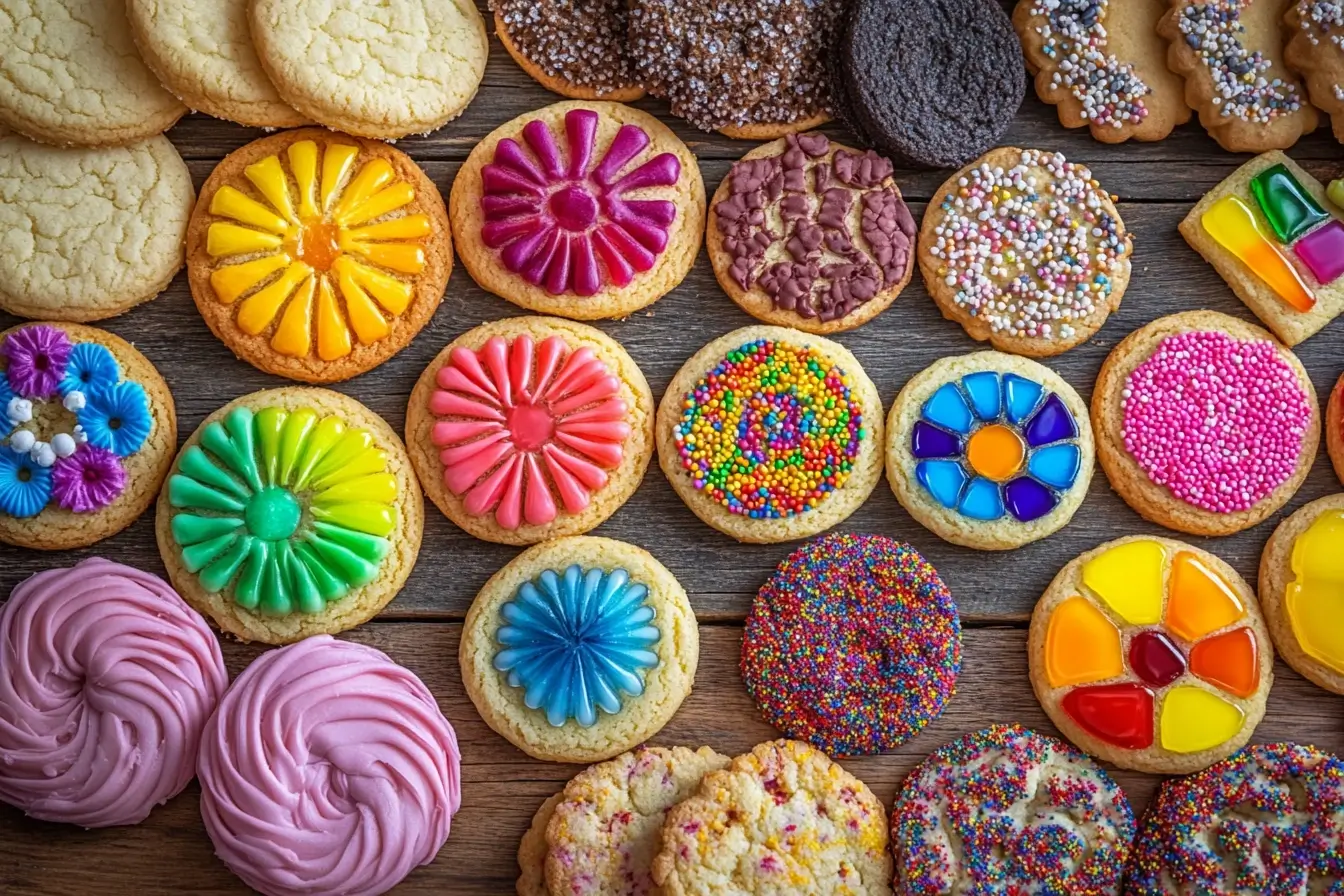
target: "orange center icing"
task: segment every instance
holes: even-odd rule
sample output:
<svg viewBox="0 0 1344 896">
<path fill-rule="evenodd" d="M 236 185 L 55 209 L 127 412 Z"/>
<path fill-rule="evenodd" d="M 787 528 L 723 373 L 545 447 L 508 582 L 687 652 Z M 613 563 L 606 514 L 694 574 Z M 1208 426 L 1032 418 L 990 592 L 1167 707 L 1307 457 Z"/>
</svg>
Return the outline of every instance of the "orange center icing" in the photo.
<svg viewBox="0 0 1344 896">
<path fill-rule="evenodd" d="M 1021 439 L 1012 429 L 1001 424 L 993 424 L 980 428 L 971 438 L 967 447 L 967 458 L 973 469 L 982 476 L 997 482 L 1006 481 L 1021 469 L 1025 455 L 1025 449 Z"/>
</svg>

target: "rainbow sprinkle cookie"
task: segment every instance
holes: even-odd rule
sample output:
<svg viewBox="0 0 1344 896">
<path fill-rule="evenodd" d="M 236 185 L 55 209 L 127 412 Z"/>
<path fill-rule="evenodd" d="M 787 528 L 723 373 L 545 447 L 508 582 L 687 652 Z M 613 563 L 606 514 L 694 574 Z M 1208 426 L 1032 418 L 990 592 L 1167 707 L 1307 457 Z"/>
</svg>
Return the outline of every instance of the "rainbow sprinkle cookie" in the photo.
<svg viewBox="0 0 1344 896">
<path fill-rule="evenodd" d="M 1122 872 L 1136 826 L 1126 795 L 1094 761 L 1058 740 L 1016 725 L 997 725 L 962 737 L 936 751 L 909 775 L 897 799 L 891 824 L 897 872 L 894 889 L 897 896 L 940 896 L 947 893 L 995 893 L 1040 896 L 1119 896 Z"/>
<path fill-rule="evenodd" d="M 952 695 L 960 665 L 960 626 L 955 603 L 935 569 L 909 545 L 878 535 L 831 534 L 795 550 L 758 593 L 744 630 L 741 665 L 746 687 L 769 722 L 789 736 L 805 741 L 836 755 L 876 754 L 904 743 L 938 715 Z"/>
<path fill-rule="evenodd" d="M 1068 162 L 1061 154 L 1001 146 L 952 175 L 934 195 L 942 200 L 930 205 L 919 234 L 918 257 L 927 288 L 945 317 L 961 324 L 971 336 L 1004 351 L 1036 357 L 1056 355 L 1089 339 L 1119 305 L 1130 276 L 1131 240 L 1110 195 L 1103 190 L 1086 167 Z"/>
<path fill-rule="evenodd" d="M 1165 896 L 1184 893 L 1228 894 L 1232 896 L 1297 896 L 1338 892 L 1344 879 L 1344 837 L 1339 820 L 1344 810 L 1344 761 L 1310 746 L 1281 743 L 1250 747 L 1200 773 L 1164 783 L 1146 815 L 1126 873 L 1125 896 Z"/>
</svg>

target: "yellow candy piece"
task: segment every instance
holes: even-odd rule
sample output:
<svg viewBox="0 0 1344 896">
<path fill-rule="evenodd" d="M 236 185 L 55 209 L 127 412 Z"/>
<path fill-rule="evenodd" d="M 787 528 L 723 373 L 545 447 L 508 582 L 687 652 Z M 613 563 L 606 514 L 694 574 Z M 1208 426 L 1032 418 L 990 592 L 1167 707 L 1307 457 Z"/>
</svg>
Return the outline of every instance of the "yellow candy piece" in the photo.
<svg viewBox="0 0 1344 896">
<path fill-rule="evenodd" d="M 1045 653 L 1047 678 L 1051 687 L 1062 687 L 1105 680 L 1123 675 L 1124 667 L 1119 630 L 1098 608 L 1085 598 L 1073 596 L 1056 607 L 1048 624 Z"/>
<path fill-rule="evenodd" d="M 321 212 L 331 212 L 332 205 L 358 153 L 358 147 L 344 144 L 336 144 L 328 147 L 324 155 L 322 169 L 320 202 Z"/>
<path fill-rule="evenodd" d="M 217 257 L 243 254 L 280 249 L 283 243 L 281 236 L 226 222 L 214 222 L 208 227 L 206 251 L 210 256 Z"/>
<path fill-rule="evenodd" d="M 338 211 L 335 220 L 343 226 L 348 226 L 361 224 L 405 206 L 414 201 L 415 195 L 413 187 L 408 183 L 402 181 L 389 186 L 343 213 Z"/>
<path fill-rule="evenodd" d="M 351 229 L 346 234 L 349 239 L 358 242 L 368 242 L 394 240 L 416 240 L 427 236 L 431 233 L 432 227 L 429 217 L 423 213 L 396 218 L 370 225 Z"/>
<path fill-rule="evenodd" d="M 340 220 L 365 200 L 392 181 L 395 176 L 392 166 L 385 159 L 375 158 L 364 165 L 351 181 L 342 194 L 333 211 L 336 220 Z"/>
<path fill-rule="evenodd" d="M 271 340 L 272 347 L 281 354 L 292 357 L 305 357 L 309 354 L 311 345 L 312 311 L 314 288 L 314 279 L 310 277 L 303 281 L 286 308 Z"/>
<path fill-rule="evenodd" d="M 289 229 L 289 223 L 258 202 L 231 186 L 225 185 L 217 191 L 211 201 L 210 210 L 212 214 L 231 218 L 239 222 L 278 234 L 285 234 Z"/>
<path fill-rule="evenodd" d="M 1285 598 L 1286 613 L 1297 641 L 1307 655 L 1339 672 L 1344 672 L 1344 549 L 1344 510 L 1324 512 L 1295 540 L 1290 565 L 1295 578 L 1287 586 Z"/>
<path fill-rule="evenodd" d="M 1229 195 L 1215 202 L 1201 217 L 1201 225 L 1218 243 L 1240 260 L 1288 304 L 1298 311 L 1305 312 L 1312 310 L 1316 299 L 1299 274 L 1276 245 L 1269 241 L 1262 230 L 1252 209 L 1237 196 Z"/>
<path fill-rule="evenodd" d="M 393 315 L 400 315 L 409 304 L 413 295 L 413 288 L 411 284 L 350 259 L 340 259 L 337 266 L 347 270 L 353 281 L 363 288 L 385 309 Z"/>
<path fill-rule="evenodd" d="M 287 221 L 298 223 L 291 201 L 288 180 L 278 156 L 269 156 L 244 168 L 244 174 L 271 204 L 274 209 Z"/>
<path fill-rule="evenodd" d="M 1241 709 L 1200 687 L 1185 685 L 1171 689 L 1163 701 L 1159 722 L 1162 748 L 1172 752 L 1186 754 L 1199 752 L 1221 745 L 1236 735 L 1244 724 L 1244 714 Z"/>
<path fill-rule="evenodd" d="M 317 324 L 317 344 L 319 358 L 327 361 L 334 360 L 350 354 L 352 347 L 349 329 L 346 325 L 339 309 L 338 302 L 329 278 L 324 277 L 319 284 L 318 291 Z"/>
<path fill-rule="evenodd" d="M 350 324 L 361 343 L 369 344 L 388 335 L 390 328 L 379 312 L 374 302 L 351 275 L 350 266 L 343 266 L 337 269 L 340 293 L 345 302 L 346 311 Z"/>
<path fill-rule="evenodd" d="M 294 177 L 299 197 L 299 218 L 309 218 L 317 216 L 319 212 L 314 200 L 314 192 L 316 183 L 318 151 L 315 141 L 305 140 L 291 145 L 288 149 L 287 154 Z"/>
<path fill-rule="evenodd" d="M 1157 542 L 1142 540 L 1125 543 L 1113 548 L 1085 563 L 1082 569 L 1083 584 L 1102 599 L 1114 612 L 1131 625 L 1150 625 L 1161 621 L 1163 602 L 1163 570 L 1166 554 L 1165 549 Z"/>
<path fill-rule="evenodd" d="M 1193 554 L 1180 551 L 1173 560 L 1166 620 L 1167 628 L 1188 642 L 1193 642 L 1236 621 L 1246 614 L 1241 601 L 1227 584 Z"/>
<path fill-rule="evenodd" d="M 422 272 L 426 264 L 426 258 L 423 248 L 416 244 L 394 243 L 362 243 L 347 239 L 343 236 L 341 244 L 346 251 L 362 256 L 377 265 L 403 273 L 415 274 Z"/>
<path fill-rule="evenodd" d="M 240 264 L 223 266 L 212 272 L 210 276 L 211 285 L 217 297 L 222 303 L 230 304 L 274 274 L 291 264 L 291 258 L 285 254 L 265 256 Z"/>
<path fill-rule="evenodd" d="M 292 263 L 281 276 L 269 285 L 255 293 L 240 304 L 237 319 L 238 327 L 250 335 L 260 334 L 269 326 L 286 300 L 300 284 L 312 274 L 311 269 L 301 263 Z"/>
</svg>

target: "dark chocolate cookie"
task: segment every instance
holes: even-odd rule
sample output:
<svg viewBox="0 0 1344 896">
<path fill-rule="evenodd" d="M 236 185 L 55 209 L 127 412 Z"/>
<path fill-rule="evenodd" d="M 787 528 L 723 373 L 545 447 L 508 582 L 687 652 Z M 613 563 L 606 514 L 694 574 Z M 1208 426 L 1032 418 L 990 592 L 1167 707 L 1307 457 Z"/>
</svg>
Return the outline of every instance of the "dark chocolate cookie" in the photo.
<svg viewBox="0 0 1344 896">
<path fill-rule="evenodd" d="M 857 132 L 884 153 L 936 168 L 960 166 L 995 145 L 1018 110 L 1025 91 L 1026 75 L 1020 47 L 1010 19 L 994 0 L 854 0 L 836 47 L 839 79 L 847 99 L 838 105 Z"/>
</svg>

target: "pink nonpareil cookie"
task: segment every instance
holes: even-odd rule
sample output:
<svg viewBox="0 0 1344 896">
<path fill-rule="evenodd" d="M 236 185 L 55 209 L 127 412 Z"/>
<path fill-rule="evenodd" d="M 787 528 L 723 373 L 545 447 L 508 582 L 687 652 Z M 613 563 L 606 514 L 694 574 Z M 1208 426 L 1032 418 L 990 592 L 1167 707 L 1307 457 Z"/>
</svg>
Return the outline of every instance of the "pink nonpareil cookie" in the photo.
<svg viewBox="0 0 1344 896">
<path fill-rule="evenodd" d="M 207 724 L 201 746 L 198 769 L 202 787 L 201 813 L 218 857 L 249 886 L 268 896 L 302 896 L 338 893 L 348 896 L 374 896 L 392 888 L 417 866 L 430 863 L 448 838 L 451 818 L 460 805 L 459 756 L 455 733 L 421 680 L 376 649 L 319 635 L 261 656 L 238 677 Z"/>
</svg>

